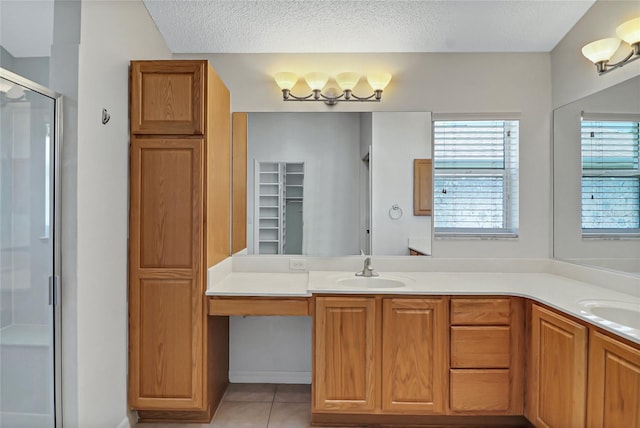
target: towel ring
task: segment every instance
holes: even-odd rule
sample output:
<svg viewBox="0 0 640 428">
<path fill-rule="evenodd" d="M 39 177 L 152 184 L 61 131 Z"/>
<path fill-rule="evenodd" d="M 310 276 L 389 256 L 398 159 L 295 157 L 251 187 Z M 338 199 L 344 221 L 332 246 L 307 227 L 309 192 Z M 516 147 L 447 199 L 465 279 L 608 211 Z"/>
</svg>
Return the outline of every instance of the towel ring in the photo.
<svg viewBox="0 0 640 428">
<path fill-rule="evenodd" d="M 398 204 L 393 204 L 389 210 L 389 216 L 392 220 L 396 220 L 400 219 L 403 215 L 403 211 L 399 206 Z"/>
</svg>

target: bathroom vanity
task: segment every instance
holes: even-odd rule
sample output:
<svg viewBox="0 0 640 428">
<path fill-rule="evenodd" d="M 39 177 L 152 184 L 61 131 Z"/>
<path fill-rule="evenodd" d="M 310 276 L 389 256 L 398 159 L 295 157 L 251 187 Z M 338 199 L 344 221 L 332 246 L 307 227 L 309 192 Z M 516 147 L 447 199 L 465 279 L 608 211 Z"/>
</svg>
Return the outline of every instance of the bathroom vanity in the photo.
<svg viewBox="0 0 640 428">
<path fill-rule="evenodd" d="M 554 427 L 640 427 L 640 281 L 637 276 L 611 273 L 552 260 L 494 259 L 452 259 L 421 257 L 375 257 L 374 266 L 381 275 L 370 279 L 354 276 L 363 267 L 360 256 L 336 257 L 229 257 L 229 249 L 242 250 L 247 236 L 234 231 L 246 228 L 246 193 L 246 184 L 230 183 L 229 91 L 206 61 L 133 61 L 131 67 L 131 97 L 129 299 L 129 405 L 142 421 L 209 422 L 218 405 L 229 379 L 229 316 L 310 316 L 312 320 L 312 423 L 318 425 L 444 425 L 467 426 L 496 425 Z M 234 131 L 235 175 L 246 163 L 246 142 Z M 234 116 L 233 129 L 246 131 L 246 115 Z M 236 207 L 229 218 L 229 200 Z M 417 204 L 425 214 L 431 206 Z M 232 247 L 229 230 L 234 230 Z"/>
<path fill-rule="evenodd" d="M 600 302 L 600 308 L 625 302 L 640 309 L 640 298 L 559 274 L 565 263 L 541 260 L 536 271 L 510 272 L 481 271 L 477 272 L 398 271 L 381 274 L 379 285 L 373 280 L 359 283 L 353 272 L 324 270 L 305 273 L 263 272 L 233 272 L 230 259 L 209 270 L 209 316 L 248 315 L 311 315 L 313 322 L 312 422 L 319 425 L 372 424 L 411 425 L 450 424 L 474 426 L 504 424 L 511 426 L 638 426 L 640 391 L 640 330 L 596 316 L 587 302 Z"/>
</svg>

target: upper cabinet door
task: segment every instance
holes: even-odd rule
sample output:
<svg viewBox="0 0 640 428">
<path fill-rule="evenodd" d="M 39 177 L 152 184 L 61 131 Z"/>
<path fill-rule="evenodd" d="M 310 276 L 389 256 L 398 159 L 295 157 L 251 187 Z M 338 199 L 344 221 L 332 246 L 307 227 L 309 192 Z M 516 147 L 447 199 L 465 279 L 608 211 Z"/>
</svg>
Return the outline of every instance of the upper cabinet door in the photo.
<svg viewBox="0 0 640 428">
<path fill-rule="evenodd" d="M 131 66 L 131 134 L 195 135 L 204 135 L 205 112 L 204 105 L 206 61 L 132 61 Z"/>
</svg>

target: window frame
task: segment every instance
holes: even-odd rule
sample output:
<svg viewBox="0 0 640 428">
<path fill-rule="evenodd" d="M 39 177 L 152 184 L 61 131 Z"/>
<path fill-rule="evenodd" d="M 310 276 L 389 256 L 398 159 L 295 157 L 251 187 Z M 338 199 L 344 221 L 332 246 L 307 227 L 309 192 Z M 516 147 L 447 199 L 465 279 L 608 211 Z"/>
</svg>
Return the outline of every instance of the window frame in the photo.
<svg viewBox="0 0 640 428">
<path fill-rule="evenodd" d="M 466 114 L 444 115 L 433 115 L 432 121 L 434 170 L 434 219 L 433 223 L 434 237 L 438 239 L 517 239 L 519 235 L 519 183 L 520 167 L 519 162 L 520 128 L 521 122 L 519 114 L 506 113 L 491 115 Z M 436 197 L 438 190 L 438 177 L 502 177 L 502 228 L 460 227 L 436 227 L 437 209 Z M 436 149 L 436 136 L 437 122 L 516 122 L 512 125 L 516 130 L 516 135 L 510 143 L 505 137 L 502 141 L 504 145 L 502 163 L 502 168 L 437 168 Z M 511 200 L 515 197 L 515 201 Z"/>
<path fill-rule="evenodd" d="M 640 190 L 640 116 L 635 115 L 586 113 L 582 112 L 579 132 L 580 138 L 580 170 L 581 174 L 580 179 L 580 221 L 581 237 L 584 239 L 599 239 L 603 240 L 618 239 L 640 239 L 640 222 L 637 228 L 584 228 L 583 218 L 585 209 L 584 200 L 582 196 L 584 191 L 584 178 L 634 178 L 638 180 Z M 609 169 L 605 168 L 584 168 L 584 153 L 583 124 L 586 122 L 634 122 L 638 128 L 638 137 L 636 141 L 638 153 L 638 167 L 634 169 L 632 168 Z M 638 215 L 640 218 L 640 198 L 638 204 Z"/>
</svg>

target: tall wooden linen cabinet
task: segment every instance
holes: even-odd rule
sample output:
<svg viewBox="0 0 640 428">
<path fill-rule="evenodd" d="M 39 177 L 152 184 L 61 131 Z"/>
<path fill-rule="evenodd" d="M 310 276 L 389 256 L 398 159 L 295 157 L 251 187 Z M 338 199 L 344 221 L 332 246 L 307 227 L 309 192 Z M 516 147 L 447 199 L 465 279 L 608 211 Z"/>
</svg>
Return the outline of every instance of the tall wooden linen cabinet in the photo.
<svg viewBox="0 0 640 428">
<path fill-rule="evenodd" d="M 207 61 L 167 60 L 163 61 L 132 61 L 130 69 L 130 173 L 129 267 L 129 407 L 138 411 L 139 421 L 175 421 L 208 422 L 220 401 L 228 382 L 228 317 L 207 317 L 205 294 L 207 269 L 230 255 L 230 96 L 227 88 Z"/>
</svg>

